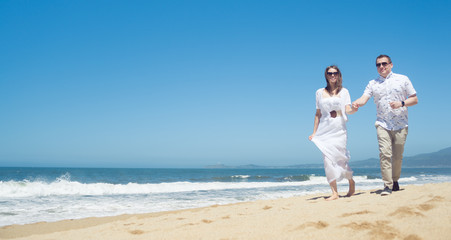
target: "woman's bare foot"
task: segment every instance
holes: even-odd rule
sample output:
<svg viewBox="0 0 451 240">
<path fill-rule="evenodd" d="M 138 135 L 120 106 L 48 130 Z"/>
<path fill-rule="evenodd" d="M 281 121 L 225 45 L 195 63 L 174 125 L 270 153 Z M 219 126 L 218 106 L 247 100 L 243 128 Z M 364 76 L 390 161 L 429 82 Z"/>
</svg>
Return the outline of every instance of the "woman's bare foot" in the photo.
<svg viewBox="0 0 451 240">
<path fill-rule="evenodd" d="M 339 198 L 339 195 L 337 194 L 333 194 L 333 195 L 325 199 L 327 201 L 335 200 Z"/>
<path fill-rule="evenodd" d="M 349 182 L 349 190 L 346 196 L 348 197 L 352 196 L 355 192 L 355 181 L 352 179 L 350 179 Z"/>
<path fill-rule="evenodd" d="M 338 192 L 337 189 L 337 183 L 335 179 L 334 181 L 333 181 L 329 183 L 332 191 L 332 196 L 328 197 L 327 199 L 326 197 L 326 201 L 329 201 L 334 200 L 339 198 Z"/>
</svg>

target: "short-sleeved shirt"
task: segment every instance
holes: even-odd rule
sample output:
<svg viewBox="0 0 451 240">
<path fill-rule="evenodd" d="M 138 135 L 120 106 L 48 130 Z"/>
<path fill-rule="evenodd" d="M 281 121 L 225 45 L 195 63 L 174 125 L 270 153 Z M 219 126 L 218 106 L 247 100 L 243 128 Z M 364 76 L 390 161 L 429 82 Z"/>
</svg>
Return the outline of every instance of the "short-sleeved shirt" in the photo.
<svg viewBox="0 0 451 240">
<path fill-rule="evenodd" d="M 399 130 L 408 126 L 408 114 L 407 107 L 403 107 L 396 109 L 392 109 L 390 106 L 390 102 L 397 101 L 405 101 L 410 96 L 417 94 L 411 82 L 407 76 L 391 72 L 385 79 L 381 76 L 369 82 L 364 92 L 364 95 L 374 98 L 377 110 L 377 115 L 376 124 L 388 130 Z"/>
</svg>

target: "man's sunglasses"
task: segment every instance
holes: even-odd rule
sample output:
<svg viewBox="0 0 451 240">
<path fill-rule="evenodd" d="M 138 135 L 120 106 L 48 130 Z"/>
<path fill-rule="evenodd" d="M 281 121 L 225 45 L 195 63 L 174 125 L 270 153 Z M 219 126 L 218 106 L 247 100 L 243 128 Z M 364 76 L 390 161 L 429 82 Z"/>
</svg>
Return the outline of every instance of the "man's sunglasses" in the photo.
<svg viewBox="0 0 451 240">
<path fill-rule="evenodd" d="M 389 64 L 391 63 L 383 62 L 381 63 L 376 63 L 376 67 L 380 67 L 381 66 L 385 67 Z"/>
</svg>

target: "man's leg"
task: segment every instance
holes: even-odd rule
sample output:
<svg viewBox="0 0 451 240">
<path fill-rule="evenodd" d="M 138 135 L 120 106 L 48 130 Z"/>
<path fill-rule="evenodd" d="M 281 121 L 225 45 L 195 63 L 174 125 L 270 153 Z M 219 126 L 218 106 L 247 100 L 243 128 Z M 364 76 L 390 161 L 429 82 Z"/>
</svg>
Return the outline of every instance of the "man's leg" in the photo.
<svg viewBox="0 0 451 240">
<path fill-rule="evenodd" d="M 392 168 L 392 175 L 393 181 L 398 181 L 400 177 L 403 157 L 404 147 L 406 140 L 408 132 L 408 127 L 405 128 L 401 130 L 393 132 L 394 141 L 393 146 Z"/>
<path fill-rule="evenodd" d="M 377 131 L 377 135 L 379 147 L 380 157 L 380 163 L 382 179 L 384 183 L 384 186 L 390 188 L 391 190 L 393 186 L 392 171 L 392 166 L 391 162 L 392 154 L 392 142 L 391 137 L 389 131 L 380 126 L 376 126 Z"/>
</svg>

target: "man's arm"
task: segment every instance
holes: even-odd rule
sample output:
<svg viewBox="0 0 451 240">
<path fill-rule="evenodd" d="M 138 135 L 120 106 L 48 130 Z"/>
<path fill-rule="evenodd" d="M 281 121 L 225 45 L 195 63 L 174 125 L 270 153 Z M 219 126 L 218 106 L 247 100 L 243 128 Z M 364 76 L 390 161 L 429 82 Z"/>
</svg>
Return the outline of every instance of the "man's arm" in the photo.
<svg viewBox="0 0 451 240">
<path fill-rule="evenodd" d="M 418 104 L 418 98 L 416 94 L 409 96 L 408 99 L 405 100 L 404 103 L 405 101 L 405 106 L 408 107 L 413 106 L 417 104 Z"/>
<path fill-rule="evenodd" d="M 404 106 L 406 107 L 410 107 L 416 105 L 418 102 L 418 98 L 416 94 L 414 94 L 410 96 L 404 102 Z M 397 101 L 395 102 L 391 102 L 390 105 L 393 109 L 396 109 L 402 107 L 402 101 Z"/>
<path fill-rule="evenodd" d="M 364 94 L 361 97 L 353 102 L 352 105 L 353 108 L 357 108 L 363 106 L 367 103 L 370 98 L 370 97 Z"/>
</svg>

